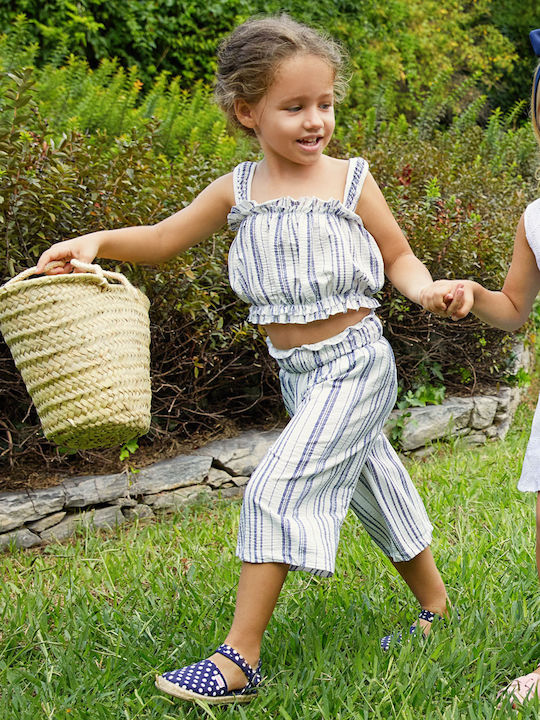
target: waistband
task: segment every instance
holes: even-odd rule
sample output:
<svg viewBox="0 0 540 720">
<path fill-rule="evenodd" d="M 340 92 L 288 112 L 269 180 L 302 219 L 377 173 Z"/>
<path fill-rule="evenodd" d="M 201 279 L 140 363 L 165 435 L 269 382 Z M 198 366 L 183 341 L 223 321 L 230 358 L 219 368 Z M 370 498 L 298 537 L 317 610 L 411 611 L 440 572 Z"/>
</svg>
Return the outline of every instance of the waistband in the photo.
<svg viewBox="0 0 540 720">
<path fill-rule="evenodd" d="M 373 311 L 357 323 L 346 328 L 336 335 L 313 344 L 306 344 L 286 350 L 275 348 L 268 337 L 266 340 L 270 355 L 276 360 L 280 368 L 293 372 L 306 372 L 322 366 L 329 362 L 352 352 L 378 340 L 382 337 L 382 323 Z"/>
</svg>

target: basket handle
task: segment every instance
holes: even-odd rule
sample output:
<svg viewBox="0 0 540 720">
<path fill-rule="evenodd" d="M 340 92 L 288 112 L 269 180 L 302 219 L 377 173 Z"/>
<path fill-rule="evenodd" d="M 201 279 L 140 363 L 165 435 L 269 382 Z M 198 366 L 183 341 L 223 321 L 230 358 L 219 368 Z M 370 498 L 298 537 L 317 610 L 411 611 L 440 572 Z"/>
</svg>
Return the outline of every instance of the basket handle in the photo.
<svg viewBox="0 0 540 720">
<path fill-rule="evenodd" d="M 69 261 L 72 266 L 89 273 L 97 275 L 100 279 L 102 284 L 108 284 L 106 280 L 115 280 L 119 282 L 128 290 L 136 295 L 138 291 L 123 274 L 104 270 L 98 264 L 88 264 L 76 259 L 73 259 Z M 6 282 L 4 288 L 16 282 L 24 280 L 31 276 L 36 274 L 37 265 L 23 271 Z M 46 264 L 45 271 L 58 267 L 64 266 L 66 264 L 61 261 L 54 261 Z"/>
</svg>

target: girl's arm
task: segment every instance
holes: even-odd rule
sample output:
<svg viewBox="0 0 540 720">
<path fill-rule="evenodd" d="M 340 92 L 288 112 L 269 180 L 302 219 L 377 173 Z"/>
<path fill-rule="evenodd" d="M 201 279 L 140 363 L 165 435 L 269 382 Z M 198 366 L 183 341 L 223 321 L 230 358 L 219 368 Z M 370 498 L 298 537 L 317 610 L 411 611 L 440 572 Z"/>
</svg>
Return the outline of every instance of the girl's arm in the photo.
<svg viewBox="0 0 540 720">
<path fill-rule="evenodd" d="M 380 189 L 370 173 L 368 172 L 356 211 L 362 219 L 364 226 L 376 241 L 383 257 L 386 276 L 401 293 L 413 301 L 422 305 L 431 311 L 440 314 L 445 314 L 458 285 L 457 281 L 437 281 L 437 292 L 429 292 L 433 285 L 433 280 L 426 266 L 416 257 L 393 215 Z M 453 310 L 458 305 L 456 300 Z"/>
<path fill-rule="evenodd" d="M 194 199 L 191 204 L 173 215 L 154 225 L 129 227 L 92 233 L 54 244 L 42 254 L 38 262 L 37 271 L 41 273 L 50 261 L 78 259 L 84 262 L 91 262 L 97 257 L 140 263 L 157 264 L 165 261 L 208 237 L 218 230 L 226 221 L 227 215 L 235 201 L 232 180 L 232 172 L 215 180 Z M 62 273 L 71 271 L 71 267 L 67 265 L 62 268 L 52 269 L 51 273 Z"/>
<path fill-rule="evenodd" d="M 471 310 L 481 320 L 504 330 L 512 331 L 517 329 L 525 323 L 530 313 L 535 298 L 540 288 L 540 273 L 535 256 L 528 243 L 525 232 L 524 219 L 522 215 L 517 228 L 511 265 L 508 271 L 503 287 L 501 291 L 489 291 L 477 282 L 463 281 L 466 289 L 470 287 L 474 303 Z M 460 318 L 467 314 L 466 305 L 455 314 Z"/>
</svg>

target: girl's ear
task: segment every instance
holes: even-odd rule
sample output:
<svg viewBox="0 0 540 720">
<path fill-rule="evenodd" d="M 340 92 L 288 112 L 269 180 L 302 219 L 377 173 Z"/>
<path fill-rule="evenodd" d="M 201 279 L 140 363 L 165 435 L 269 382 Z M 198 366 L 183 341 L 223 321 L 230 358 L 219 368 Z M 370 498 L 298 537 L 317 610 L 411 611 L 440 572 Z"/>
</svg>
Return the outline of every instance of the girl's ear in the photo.
<svg viewBox="0 0 540 720">
<path fill-rule="evenodd" d="M 257 124 L 253 108 L 253 106 L 243 99 L 236 99 L 234 102 L 234 109 L 236 117 L 241 124 L 247 128 L 254 130 Z"/>
</svg>

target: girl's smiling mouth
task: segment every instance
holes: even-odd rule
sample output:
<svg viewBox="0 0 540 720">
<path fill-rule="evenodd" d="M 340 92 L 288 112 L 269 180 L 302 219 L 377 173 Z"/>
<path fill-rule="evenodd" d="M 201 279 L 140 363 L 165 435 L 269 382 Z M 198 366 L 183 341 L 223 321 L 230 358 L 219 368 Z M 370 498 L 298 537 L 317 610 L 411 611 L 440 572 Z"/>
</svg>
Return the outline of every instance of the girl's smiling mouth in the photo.
<svg viewBox="0 0 540 720">
<path fill-rule="evenodd" d="M 297 143 L 303 147 L 310 148 L 316 148 L 320 144 L 322 140 L 322 136 L 316 136 L 318 137 L 302 138 L 297 140 Z"/>
</svg>

